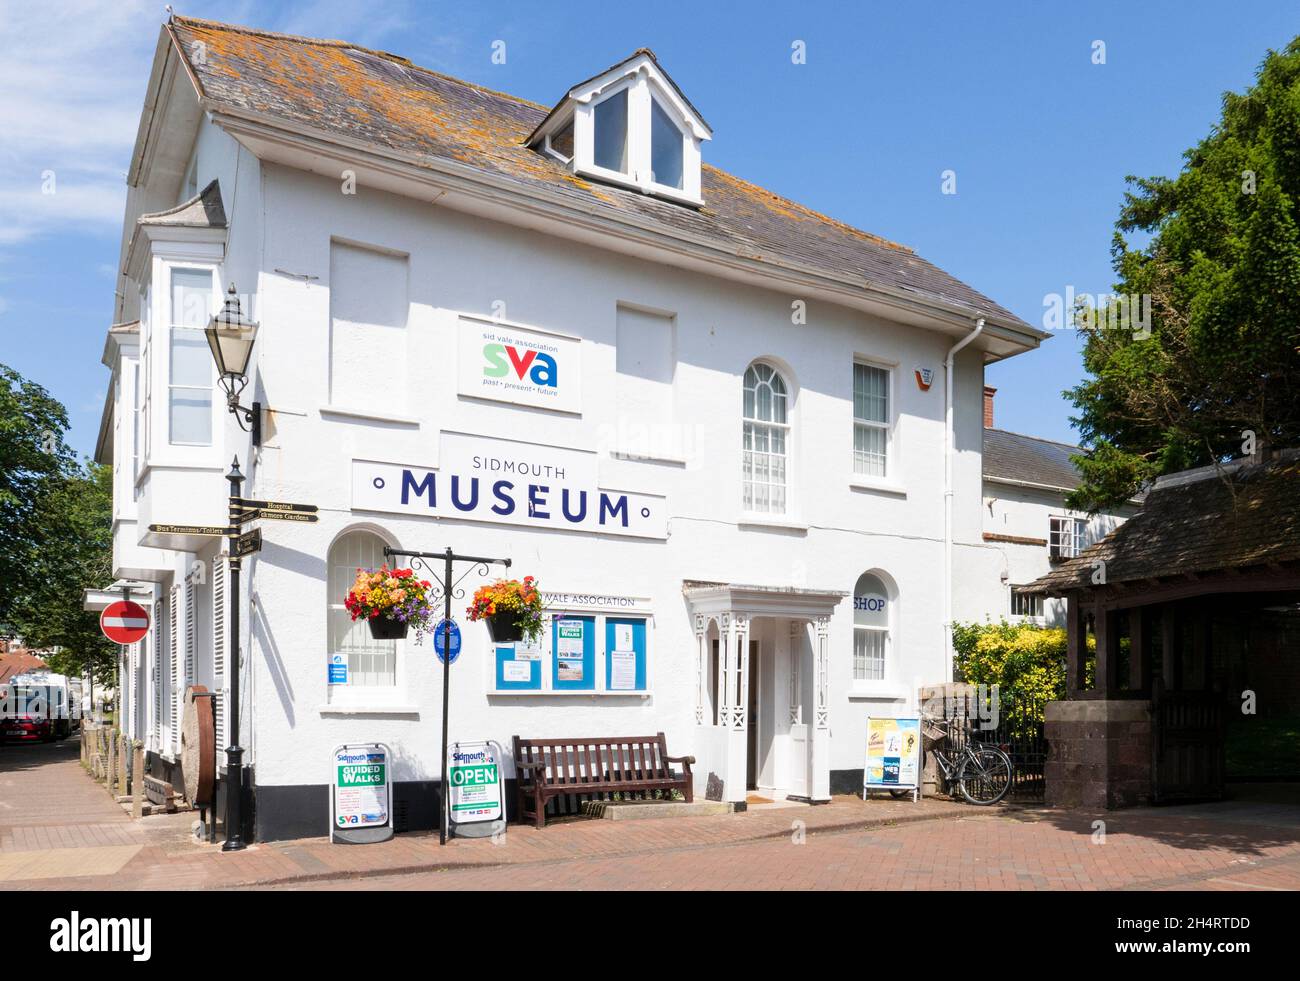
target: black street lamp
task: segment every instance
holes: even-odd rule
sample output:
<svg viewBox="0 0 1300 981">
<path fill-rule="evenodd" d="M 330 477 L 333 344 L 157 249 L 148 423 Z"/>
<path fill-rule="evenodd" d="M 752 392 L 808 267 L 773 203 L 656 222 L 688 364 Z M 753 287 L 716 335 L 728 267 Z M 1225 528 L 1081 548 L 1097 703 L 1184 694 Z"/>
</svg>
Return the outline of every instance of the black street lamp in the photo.
<svg viewBox="0 0 1300 981">
<path fill-rule="evenodd" d="M 258 330 L 258 324 L 245 318 L 242 314 L 235 285 L 231 282 L 223 309 L 211 318 L 204 332 L 218 370 L 220 384 L 227 396 L 227 406 L 243 430 L 251 433 L 253 446 L 261 446 L 261 404 L 255 400 L 249 408 L 239 404 L 239 398 L 247 384 L 247 369 Z"/>
<path fill-rule="evenodd" d="M 244 787 L 242 756 L 243 751 L 239 744 L 240 708 L 240 594 L 242 561 L 237 551 L 236 543 L 239 536 L 239 523 L 243 510 L 239 502 L 243 477 L 236 457 L 226 478 L 229 483 L 228 521 L 231 533 L 228 538 L 230 555 L 228 560 L 229 628 L 227 662 L 227 671 L 229 678 L 229 702 L 228 711 L 230 744 L 227 749 L 227 761 L 226 838 L 222 847 L 222 851 L 235 851 L 245 849 L 246 845 L 242 837 L 242 798 Z"/>
</svg>

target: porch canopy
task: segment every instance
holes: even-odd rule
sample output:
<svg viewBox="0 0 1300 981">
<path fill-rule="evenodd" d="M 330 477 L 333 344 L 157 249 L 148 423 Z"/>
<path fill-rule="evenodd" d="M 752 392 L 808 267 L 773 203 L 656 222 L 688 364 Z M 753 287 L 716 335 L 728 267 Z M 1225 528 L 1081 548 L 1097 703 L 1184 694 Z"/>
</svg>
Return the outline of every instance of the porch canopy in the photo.
<svg viewBox="0 0 1300 981">
<path fill-rule="evenodd" d="M 1264 462 L 1248 459 L 1159 478 L 1138 514 L 1100 541 L 1023 589 L 1067 599 L 1067 698 L 1143 697 L 1152 690 L 1152 630 L 1158 622 L 1161 671 L 1157 681 L 1170 690 L 1203 690 L 1220 684 L 1237 690 L 1237 684 L 1250 681 L 1245 649 L 1262 621 L 1279 618 L 1295 623 L 1300 615 L 1300 450 L 1287 450 Z M 1093 683 L 1087 684 L 1087 620 L 1092 619 L 1096 650 Z M 1130 637 L 1126 671 L 1121 671 L 1121 634 Z"/>
<path fill-rule="evenodd" d="M 690 581 L 683 584 L 697 639 L 695 720 L 698 727 L 711 730 L 718 737 L 711 765 L 722 782 L 723 800 L 744 800 L 748 744 L 749 670 L 751 621 L 760 617 L 790 621 L 792 638 L 798 625 L 812 628 L 812 678 L 793 665 L 789 673 L 789 723 L 798 745 L 807 747 L 799 755 L 806 763 L 794 777 L 797 795 L 816 801 L 829 800 L 829 634 L 831 618 L 836 606 L 849 594 L 845 591 Z M 715 630 L 718 647 L 716 678 L 711 663 L 711 638 Z M 810 725 L 804 721 L 804 695 L 809 694 L 813 717 Z M 702 778 L 710 772 L 707 765 L 696 770 Z M 717 693 L 717 705 L 713 705 L 712 691 Z"/>
</svg>

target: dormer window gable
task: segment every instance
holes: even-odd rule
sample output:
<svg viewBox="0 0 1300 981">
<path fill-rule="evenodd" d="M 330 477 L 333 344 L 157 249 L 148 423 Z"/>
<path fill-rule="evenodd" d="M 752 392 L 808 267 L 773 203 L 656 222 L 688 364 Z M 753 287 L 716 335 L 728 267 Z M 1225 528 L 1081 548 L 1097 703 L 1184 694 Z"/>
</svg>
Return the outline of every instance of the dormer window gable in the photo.
<svg viewBox="0 0 1300 981">
<path fill-rule="evenodd" d="M 621 63 L 572 88 L 528 138 L 528 145 L 566 164 L 572 173 L 694 206 L 702 206 L 700 172 L 702 143 L 713 136 L 710 128 L 648 49 L 642 49 Z"/>
</svg>

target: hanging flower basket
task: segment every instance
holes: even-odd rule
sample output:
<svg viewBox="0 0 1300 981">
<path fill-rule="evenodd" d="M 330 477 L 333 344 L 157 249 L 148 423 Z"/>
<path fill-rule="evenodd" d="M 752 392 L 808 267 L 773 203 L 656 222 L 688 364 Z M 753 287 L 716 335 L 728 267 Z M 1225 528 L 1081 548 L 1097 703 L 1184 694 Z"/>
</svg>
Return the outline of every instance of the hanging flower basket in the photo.
<svg viewBox="0 0 1300 981">
<path fill-rule="evenodd" d="M 507 611 L 490 615 L 484 618 L 487 624 L 490 637 L 494 643 L 514 643 L 522 640 L 525 633 L 516 621 L 516 613 Z"/>
<path fill-rule="evenodd" d="M 543 605 L 535 577 L 527 576 L 522 580 L 501 580 L 478 589 L 466 614 L 471 621 L 483 620 L 487 622 L 490 636 L 494 643 L 513 643 L 525 640 L 533 641 L 541 634 Z"/>
<path fill-rule="evenodd" d="M 377 640 L 394 640 L 406 637 L 410 628 L 414 625 L 417 644 L 428 629 L 435 615 L 429 596 L 430 585 L 428 581 L 416 579 L 411 569 L 389 569 L 385 564 L 377 570 L 358 568 L 355 580 L 343 604 L 354 621 L 367 620 L 372 637 Z"/>
<path fill-rule="evenodd" d="M 377 640 L 394 640 L 406 638 L 410 624 L 408 623 L 382 616 L 368 620 L 369 629 L 373 638 Z"/>
</svg>

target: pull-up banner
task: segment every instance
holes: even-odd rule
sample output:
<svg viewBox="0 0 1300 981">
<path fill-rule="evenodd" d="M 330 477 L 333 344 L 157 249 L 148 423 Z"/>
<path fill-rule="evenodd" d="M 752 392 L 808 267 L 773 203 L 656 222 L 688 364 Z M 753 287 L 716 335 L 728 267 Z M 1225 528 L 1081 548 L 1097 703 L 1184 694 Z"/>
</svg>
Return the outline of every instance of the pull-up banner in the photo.
<svg viewBox="0 0 1300 981">
<path fill-rule="evenodd" d="M 667 538 L 666 499 L 662 496 L 598 487 L 597 453 L 514 441 L 487 439 L 456 433 L 443 433 L 438 468 L 431 469 L 394 463 L 353 460 L 352 509 L 429 515 L 557 529 L 661 539 Z"/>
</svg>

